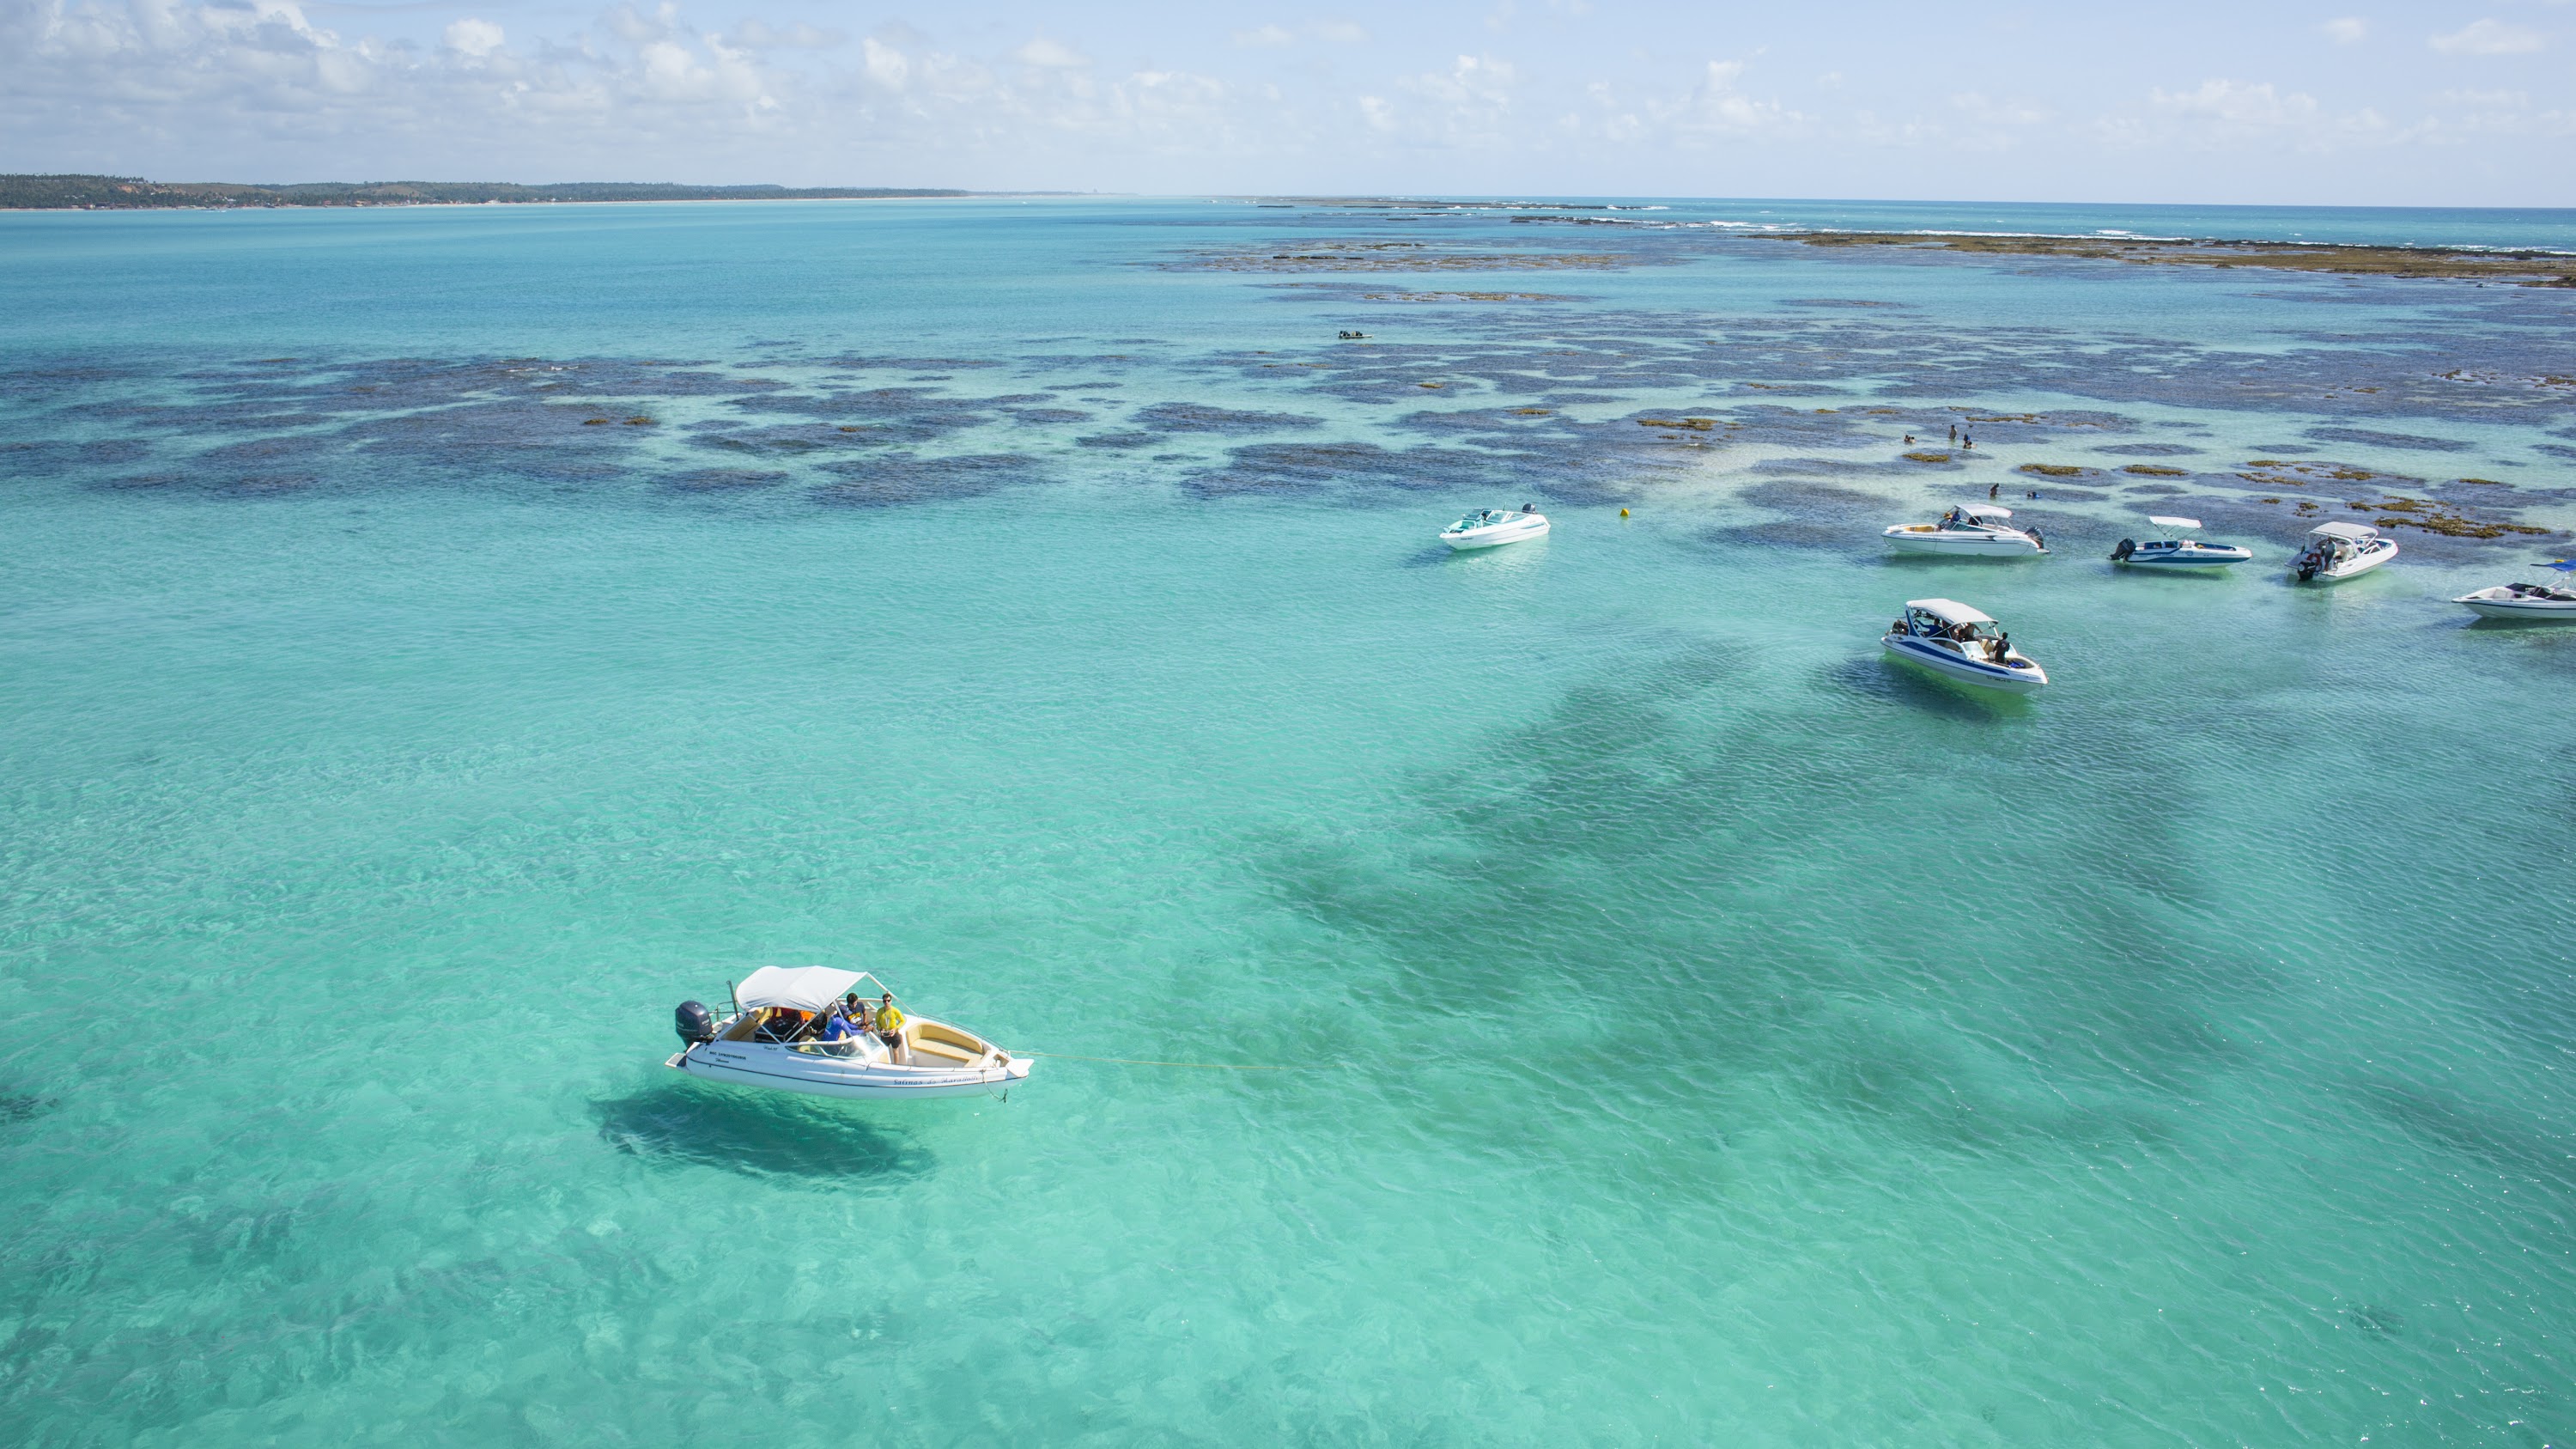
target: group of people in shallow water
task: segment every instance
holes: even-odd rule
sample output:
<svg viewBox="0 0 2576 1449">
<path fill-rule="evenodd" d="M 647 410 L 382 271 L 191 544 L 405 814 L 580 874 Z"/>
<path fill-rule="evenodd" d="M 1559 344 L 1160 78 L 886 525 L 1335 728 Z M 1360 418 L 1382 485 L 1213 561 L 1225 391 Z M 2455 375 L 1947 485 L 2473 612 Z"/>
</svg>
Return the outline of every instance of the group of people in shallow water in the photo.
<svg viewBox="0 0 2576 1449">
<path fill-rule="evenodd" d="M 758 1031 L 760 1038 L 784 1044 L 802 1041 L 844 1042 L 872 1037 L 883 1043 L 889 1051 L 889 1060 L 901 1064 L 904 1051 L 904 1014 L 887 992 L 872 1004 L 853 991 L 820 1015 L 781 1008 L 774 1010 Z"/>
</svg>

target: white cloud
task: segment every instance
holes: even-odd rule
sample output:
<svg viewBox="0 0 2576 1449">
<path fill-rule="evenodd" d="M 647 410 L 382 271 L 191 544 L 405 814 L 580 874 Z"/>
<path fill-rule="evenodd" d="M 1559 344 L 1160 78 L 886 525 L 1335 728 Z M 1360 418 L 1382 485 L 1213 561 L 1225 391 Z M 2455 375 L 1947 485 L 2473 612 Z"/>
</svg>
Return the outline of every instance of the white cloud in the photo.
<svg viewBox="0 0 2576 1449">
<path fill-rule="evenodd" d="M 1274 24 L 1266 24 L 1252 30 L 1240 30 L 1233 32 L 1232 39 L 1235 46 L 1249 48 L 1272 48 L 1292 45 L 1296 38 L 1292 32 Z"/>
<path fill-rule="evenodd" d="M 2368 38 L 2372 25 L 2367 19 L 2358 17 L 2341 17 L 2324 22 L 2319 29 L 2337 44 L 2351 45 L 2360 43 Z"/>
<path fill-rule="evenodd" d="M 1012 52 L 1012 58 L 1023 65 L 1052 69 L 1077 69 L 1091 66 L 1091 61 L 1067 45 L 1041 35 Z"/>
<path fill-rule="evenodd" d="M 1974 122 L 1990 126 L 2024 127 L 2038 124 L 2051 119 L 2051 112 L 2035 102 L 2014 99 L 1996 100 L 1979 93 L 1972 92 L 1953 95 L 1949 99 L 1950 105 Z"/>
<path fill-rule="evenodd" d="M 483 57 L 501 48 L 505 38 L 502 27 L 492 22 L 468 17 L 447 25 L 443 34 L 445 44 L 460 54 L 471 57 Z"/>
<path fill-rule="evenodd" d="M 1707 61 L 1697 87 L 1677 122 L 1683 131 L 1723 135 L 1743 135 L 1778 129 L 1804 119 L 1796 113 L 1787 110 L 1774 101 L 1759 100 L 1743 95 L 1736 84 L 1747 68 L 1743 61 Z"/>
<path fill-rule="evenodd" d="M 638 13 L 631 4 L 621 4 L 608 11 L 604 18 L 611 29 L 619 38 L 638 45 L 666 37 L 676 27 L 677 5 L 666 0 L 650 18 Z"/>
<path fill-rule="evenodd" d="M 904 52 L 873 37 L 863 39 L 863 65 L 867 76 L 880 85 L 897 90 L 904 89 L 911 72 L 911 62 Z"/>
<path fill-rule="evenodd" d="M 2428 42 L 2435 50 L 2448 54 L 2477 55 L 2498 55 L 2536 52 L 2544 47 L 2545 39 L 2540 33 L 2525 27 L 2508 24 L 2491 19 L 2480 19 L 2453 33 L 2431 37 Z"/>
<path fill-rule="evenodd" d="M 2241 127 L 2275 127 L 2306 124 L 2316 119 L 2321 109 L 2313 96 L 2297 92 L 2282 94 L 2271 83 L 2247 84 L 2225 79 L 2209 79 L 2191 92 L 2169 93 L 2157 88 L 2150 97 L 2156 105 L 2172 111 Z"/>
<path fill-rule="evenodd" d="M 767 24 L 755 17 L 744 20 L 726 38 L 726 43 L 733 48 L 748 50 L 820 50 L 834 48 L 846 43 L 848 36 L 836 30 L 824 30 L 802 23 L 797 23 L 782 30 Z"/>
<path fill-rule="evenodd" d="M 1511 87 L 1517 76 L 1513 63 L 1487 55 L 1458 55 L 1448 71 L 1424 73 L 1407 82 L 1409 87 L 1433 98 L 1454 105 L 1508 106 Z"/>
<path fill-rule="evenodd" d="M 1363 44 L 1369 40 L 1369 32 L 1356 23 L 1348 21 L 1327 21 L 1315 27 L 1317 37 L 1328 42 L 1339 44 Z"/>
</svg>

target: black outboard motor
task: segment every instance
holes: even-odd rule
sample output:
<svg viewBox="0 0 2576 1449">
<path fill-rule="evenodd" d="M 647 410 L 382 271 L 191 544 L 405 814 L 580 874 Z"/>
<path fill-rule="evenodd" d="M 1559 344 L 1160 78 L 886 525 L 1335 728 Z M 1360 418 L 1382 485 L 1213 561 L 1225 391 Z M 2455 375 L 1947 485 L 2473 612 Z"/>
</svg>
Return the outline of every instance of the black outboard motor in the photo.
<svg viewBox="0 0 2576 1449">
<path fill-rule="evenodd" d="M 2123 538 L 2109 557 L 2114 561 L 2122 561 L 2128 559 L 2135 551 L 2136 545 L 2132 539 Z"/>
<path fill-rule="evenodd" d="M 707 1007 L 694 1000 L 682 1002 L 675 1010 L 675 1030 L 684 1045 L 690 1047 L 712 1041 L 715 1037 L 715 1023 Z"/>
</svg>

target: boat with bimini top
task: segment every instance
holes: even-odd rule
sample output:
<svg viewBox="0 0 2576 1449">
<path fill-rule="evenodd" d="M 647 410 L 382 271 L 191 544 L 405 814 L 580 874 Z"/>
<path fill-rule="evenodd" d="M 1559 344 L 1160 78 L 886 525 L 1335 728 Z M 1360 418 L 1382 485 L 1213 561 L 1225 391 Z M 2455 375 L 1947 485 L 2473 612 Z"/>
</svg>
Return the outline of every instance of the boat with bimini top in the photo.
<svg viewBox="0 0 2576 1449">
<path fill-rule="evenodd" d="M 2038 664 L 2012 647 L 2007 635 L 1990 616 L 1963 603 L 1945 598 L 1908 601 L 1904 615 L 1892 623 L 1882 639 L 1883 650 L 1895 658 L 1972 685 L 2015 693 L 2031 693 L 2045 686 L 2049 679 Z"/>
<path fill-rule="evenodd" d="M 1974 557 L 2022 557 L 2046 554 L 2046 545 L 2037 531 L 2012 527 L 2010 509 L 1959 505 L 1949 508 L 1936 523 L 1897 525 L 1882 530 L 1889 547 L 1898 552 Z"/>
<path fill-rule="evenodd" d="M 2367 525 L 2336 521 L 2320 524 L 2312 529 L 2300 554 L 2293 561 L 2293 574 L 2298 581 L 2339 582 L 2376 568 L 2394 558 L 2400 550 L 2398 544 Z"/>
<path fill-rule="evenodd" d="M 1549 521 L 1536 510 L 1534 503 L 1517 510 L 1482 510 L 1464 517 L 1441 532 L 1439 538 L 1453 550 L 1471 550 L 1493 547 L 1543 536 L 1550 531 Z"/>
<path fill-rule="evenodd" d="M 2252 559 L 2251 551 L 2239 546 L 2207 543 L 2184 536 L 2142 542 L 2123 538 L 2109 556 L 2111 561 L 2124 566 L 2163 569 L 2199 569 L 2224 567 Z M 2177 516 L 2149 515 L 2147 521 L 2162 528 L 2177 530 L 2196 530 L 2203 526 L 2199 520 Z"/>
<path fill-rule="evenodd" d="M 1031 1064 L 954 1025 L 903 1011 L 890 991 L 869 973 L 815 966 L 790 968 L 765 966 L 730 990 L 732 1013 L 718 1020 L 701 1002 L 685 1001 L 675 1011 L 675 1028 L 684 1045 L 665 1065 L 703 1079 L 806 1094 L 861 1099 L 929 1099 L 1003 1092 L 1028 1077 Z M 875 999 L 859 989 L 862 982 L 875 986 Z"/>
</svg>

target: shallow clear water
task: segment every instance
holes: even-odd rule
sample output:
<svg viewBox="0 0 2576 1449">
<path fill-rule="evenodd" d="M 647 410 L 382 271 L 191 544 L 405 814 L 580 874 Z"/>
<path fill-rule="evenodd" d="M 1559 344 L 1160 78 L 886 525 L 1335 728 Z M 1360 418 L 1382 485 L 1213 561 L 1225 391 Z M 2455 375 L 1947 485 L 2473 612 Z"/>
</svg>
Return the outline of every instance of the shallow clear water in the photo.
<svg viewBox="0 0 2576 1449">
<path fill-rule="evenodd" d="M 2531 528 L 2568 522 L 2567 293 L 2045 262 L 1973 263 L 1228 203 L 970 203 L 0 217 L 0 681 L 0 1327 L 0 1437 L 14 1443 L 964 1442 L 2565 1443 L 2576 1427 L 2569 701 L 2576 631 L 2470 626 L 2448 595 L 2536 571 L 2566 535 L 2404 539 L 2396 565 L 2328 592 L 2282 582 L 2302 498 L 2425 497 Z M 664 1070 L 671 1007 L 770 961 L 846 963 L 1042 1062 L 1010 1100 L 869 1108 L 703 1087 Z M 1992 702 L 1881 662 L 1875 636 L 1905 598 L 1974 601 L 2052 672 L 2044 697 Z M 1886 561 L 1874 531 L 1984 486 L 2010 493 L 2058 551 L 2026 566 Z M 1228 271 L 1305 243 L 1394 238 L 1483 253 L 1629 247 L 1608 270 Z M 2261 561 L 2212 580 L 2115 576 L 2100 555 L 2147 510 L 2195 512 Z M 1536 499 L 1557 522 L 1544 542 L 1452 558 L 1430 536 L 1465 508 Z M 1980 446 L 1938 465 L 1899 456 L 1964 417 Z M 1291 1069 L 1133 1068 L 1083 1056 Z"/>
</svg>

